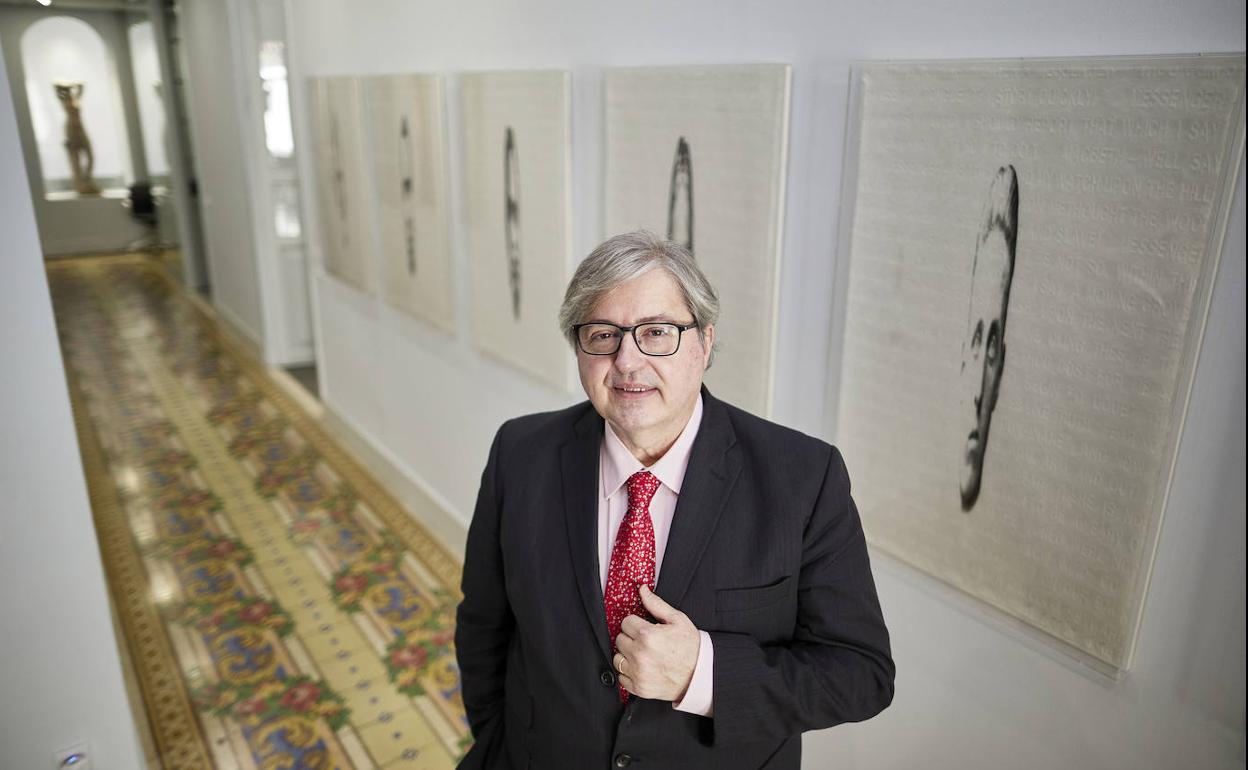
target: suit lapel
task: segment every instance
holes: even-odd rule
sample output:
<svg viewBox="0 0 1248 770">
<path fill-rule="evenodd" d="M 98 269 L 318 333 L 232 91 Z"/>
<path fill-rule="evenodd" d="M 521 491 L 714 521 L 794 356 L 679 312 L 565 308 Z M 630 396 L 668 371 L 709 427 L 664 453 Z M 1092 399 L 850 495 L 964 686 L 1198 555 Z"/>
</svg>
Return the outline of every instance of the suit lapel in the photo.
<svg viewBox="0 0 1248 770">
<path fill-rule="evenodd" d="M 592 408 L 574 425 L 575 435 L 561 448 L 562 481 L 567 533 L 575 577 L 588 621 L 605 659 L 611 658 L 611 646 L 607 630 L 605 611 L 597 558 L 599 466 L 599 457 L 603 433 L 603 420 Z"/>
<path fill-rule="evenodd" d="M 703 421 L 694 442 L 682 487 L 674 514 L 656 590 L 668 603 L 678 606 L 705 551 L 739 472 L 741 464 L 739 454 L 732 450 L 735 444 L 735 435 L 724 404 L 711 396 L 704 387 L 703 394 Z"/>
</svg>

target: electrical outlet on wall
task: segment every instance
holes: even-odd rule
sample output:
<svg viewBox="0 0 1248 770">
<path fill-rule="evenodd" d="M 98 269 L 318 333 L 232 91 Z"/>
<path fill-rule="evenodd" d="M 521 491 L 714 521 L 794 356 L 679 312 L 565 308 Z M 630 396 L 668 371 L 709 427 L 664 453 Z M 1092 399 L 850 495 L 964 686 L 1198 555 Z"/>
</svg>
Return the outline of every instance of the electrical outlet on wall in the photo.
<svg viewBox="0 0 1248 770">
<path fill-rule="evenodd" d="M 59 750 L 54 753 L 54 757 L 56 770 L 90 770 L 91 766 L 88 751 L 88 746 L 85 741 Z"/>
</svg>

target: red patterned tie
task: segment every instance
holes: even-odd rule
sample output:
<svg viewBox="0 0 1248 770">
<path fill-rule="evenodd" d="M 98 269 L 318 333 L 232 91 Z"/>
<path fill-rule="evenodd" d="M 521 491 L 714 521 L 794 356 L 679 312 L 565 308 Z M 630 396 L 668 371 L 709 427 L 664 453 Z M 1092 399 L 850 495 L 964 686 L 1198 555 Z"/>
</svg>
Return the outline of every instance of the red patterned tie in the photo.
<svg viewBox="0 0 1248 770">
<path fill-rule="evenodd" d="M 608 630 L 614 656 L 616 649 L 615 638 L 620 633 L 623 619 L 631 614 L 642 617 L 646 614 L 640 597 L 639 588 L 643 583 L 653 590 L 655 581 L 656 559 L 654 528 L 649 511 L 649 504 L 660 484 L 659 480 L 647 470 L 632 475 L 628 480 L 628 510 L 621 524 L 612 550 L 604 599 Z M 628 700 L 628 692 L 619 685 L 619 693 L 622 704 Z"/>
</svg>

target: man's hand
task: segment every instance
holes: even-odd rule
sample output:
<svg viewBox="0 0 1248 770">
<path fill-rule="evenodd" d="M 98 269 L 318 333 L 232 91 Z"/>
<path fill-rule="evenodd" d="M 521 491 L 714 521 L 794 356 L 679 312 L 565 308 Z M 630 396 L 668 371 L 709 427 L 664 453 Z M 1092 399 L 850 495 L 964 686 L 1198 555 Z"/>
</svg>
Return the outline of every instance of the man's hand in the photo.
<svg viewBox="0 0 1248 770">
<path fill-rule="evenodd" d="M 618 681 L 629 692 L 640 697 L 675 702 L 684 697 L 697 663 L 700 646 L 700 633 L 685 614 L 671 606 L 643 584 L 639 589 L 644 608 L 659 622 L 651 623 L 635 615 L 629 615 L 622 621 L 621 632 L 616 638 L 617 653 L 612 662 L 619 674 Z"/>
</svg>

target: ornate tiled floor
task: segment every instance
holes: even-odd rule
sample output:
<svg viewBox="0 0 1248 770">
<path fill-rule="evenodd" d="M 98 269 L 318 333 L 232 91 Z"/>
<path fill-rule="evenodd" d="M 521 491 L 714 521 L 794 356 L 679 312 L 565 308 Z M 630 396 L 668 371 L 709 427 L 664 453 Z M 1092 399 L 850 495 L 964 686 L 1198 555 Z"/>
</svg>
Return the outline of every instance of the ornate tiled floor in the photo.
<svg viewBox="0 0 1248 770">
<path fill-rule="evenodd" d="M 54 261 L 48 270 L 101 552 L 161 763 L 164 768 L 451 768 L 469 741 L 451 640 L 460 567 L 278 387 L 168 280 L 159 264 L 141 256 Z"/>
</svg>

